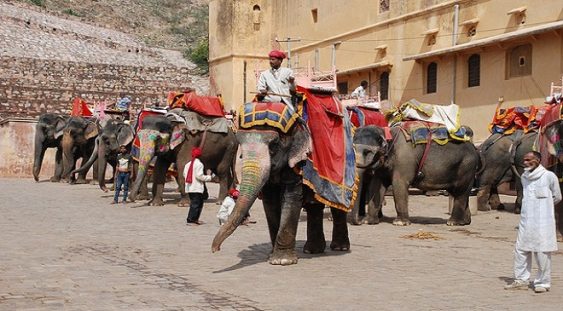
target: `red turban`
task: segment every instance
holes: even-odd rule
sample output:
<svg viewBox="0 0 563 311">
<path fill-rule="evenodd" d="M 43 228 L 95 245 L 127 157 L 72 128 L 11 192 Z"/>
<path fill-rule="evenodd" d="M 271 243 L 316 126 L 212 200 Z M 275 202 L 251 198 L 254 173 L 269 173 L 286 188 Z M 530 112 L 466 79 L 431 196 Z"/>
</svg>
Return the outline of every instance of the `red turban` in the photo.
<svg viewBox="0 0 563 311">
<path fill-rule="evenodd" d="M 282 51 L 278 50 L 273 50 L 267 55 L 270 57 L 272 57 L 280 59 L 284 59 L 286 58 L 286 54 Z"/>
<path fill-rule="evenodd" d="M 192 158 L 187 174 L 186 179 L 186 183 L 187 183 L 191 184 L 193 180 L 193 169 L 194 163 L 196 158 L 200 157 L 202 153 L 201 149 L 197 147 L 194 147 L 192 150 L 191 154 Z"/>
<path fill-rule="evenodd" d="M 235 189 L 231 189 L 230 191 L 229 189 L 229 195 L 235 199 L 237 199 L 240 194 L 240 192 L 239 191 Z"/>
</svg>

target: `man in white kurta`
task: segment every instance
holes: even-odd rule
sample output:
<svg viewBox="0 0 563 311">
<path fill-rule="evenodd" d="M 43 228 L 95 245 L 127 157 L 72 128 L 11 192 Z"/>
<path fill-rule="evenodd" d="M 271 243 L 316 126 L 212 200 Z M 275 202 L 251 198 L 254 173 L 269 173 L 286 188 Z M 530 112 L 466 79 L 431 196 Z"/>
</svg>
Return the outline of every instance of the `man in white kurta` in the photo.
<svg viewBox="0 0 563 311">
<path fill-rule="evenodd" d="M 529 152 L 524 157 L 524 163 L 525 171 L 522 175 L 523 197 L 521 215 L 514 255 L 514 273 L 515 279 L 513 283 L 506 286 L 505 289 L 528 289 L 532 263 L 532 255 L 534 255 L 538 268 L 538 272 L 533 284 L 535 292 L 540 293 L 548 291 L 551 286 L 551 253 L 557 250 L 556 229 L 554 207 L 562 198 L 557 176 L 552 172 L 545 169 L 540 163 L 541 155 L 537 152 Z"/>
<path fill-rule="evenodd" d="M 259 77 L 257 86 L 257 90 L 259 94 L 259 100 L 267 102 L 282 102 L 293 108 L 291 100 L 291 95 L 295 92 L 294 75 L 293 71 L 289 68 L 281 67 L 284 58 L 286 57 L 284 52 L 275 50 L 269 53 L 270 69 L 262 72 Z"/>
</svg>

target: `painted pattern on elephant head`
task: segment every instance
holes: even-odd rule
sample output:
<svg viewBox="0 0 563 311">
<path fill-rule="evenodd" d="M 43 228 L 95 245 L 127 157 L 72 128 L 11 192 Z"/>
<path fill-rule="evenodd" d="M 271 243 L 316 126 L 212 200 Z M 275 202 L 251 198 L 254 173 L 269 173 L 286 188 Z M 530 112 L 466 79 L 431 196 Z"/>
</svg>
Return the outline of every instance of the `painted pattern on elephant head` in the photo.
<svg viewBox="0 0 563 311">
<path fill-rule="evenodd" d="M 164 133 L 154 130 L 144 129 L 146 130 L 142 130 L 137 134 L 141 143 L 140 146 L 140 153 L 139 164 L 144 166 L 148 165 L 154 155 L 154 151 L 161 153 L 167 152 L 169 149 L 168 143 L 170 138 L 170 134 Z"/>
</svg>

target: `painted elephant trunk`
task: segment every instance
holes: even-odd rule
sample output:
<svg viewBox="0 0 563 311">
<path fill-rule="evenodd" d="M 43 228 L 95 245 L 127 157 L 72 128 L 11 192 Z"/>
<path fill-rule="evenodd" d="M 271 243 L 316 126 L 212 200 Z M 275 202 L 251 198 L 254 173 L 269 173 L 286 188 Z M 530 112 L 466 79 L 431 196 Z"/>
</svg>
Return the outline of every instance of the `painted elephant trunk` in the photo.
<svg viewBox="0 0 563 311">
<path fill-rule="evenodd" d="M 215 237 L 212 244 L 212 252 L 220 251 L 220 247 L 224 240 L 232 234 L 243 221 L 264 185 L 269 178 L 270 172 L 270 161 L 268 148 L 268 144 L 261 144 L 258 146 L 252 146 L 249 148 L 243 148 L 242 175 L 242 181 L 240 185 L 240 194 L 235 206 L 226 223 L 220 228 Z"/>
<path fill-rule="evenodd" d="M 136 175 L 135 181 L 131 189 L 129 197 L 130 201 L 134 202 L 136 198 L 141 185 L 146 177 L 147 171 L 151 162 L 155 155 L 156 140 L 152 138 L 149 132 L 145 130 L 141 130 L 138 134 L 140 145 L 139 163 Z"/>
<path fill-rule="evenodd" d="M 99 142 L 100 138 L 96 138 L 95 142 L 95 146 L 93 151 L 88 161 L 79 168 L 74 170 L 70 172 L 70 174 L 81 173 L 88 170 L 93 164 L 96 160 L 98 156 L 98 154 Z"/>
</svg>

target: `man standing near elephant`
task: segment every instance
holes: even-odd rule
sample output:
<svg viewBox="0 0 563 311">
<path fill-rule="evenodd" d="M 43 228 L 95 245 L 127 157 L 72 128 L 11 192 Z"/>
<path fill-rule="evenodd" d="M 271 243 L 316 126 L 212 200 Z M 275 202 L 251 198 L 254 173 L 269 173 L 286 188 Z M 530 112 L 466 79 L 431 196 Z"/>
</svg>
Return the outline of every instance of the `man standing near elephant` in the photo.
<svg viewBox="0 0 563 311">
<path fill-rule="evenodd" d="M 261 72 L 257 86 L 258 96 L 258 100 L 268 102 L 282 102 L 293 108 L 292 101 L 292 97 L 295 93 L 295 80 L 293 71 L 289 68 L 281 67 L 281 65 L 286 56 L 284 52 L 278 50 L 274 50 L 269 53 L 269 61 L 271 68 L 268 70 Z"/>
<path fill-rule="evenodd" d="M 535 293 L 542 293 L 548 291 L 551 285 L 551 253 L 557 250 L 556 229 L 555 224 L 554 207 L 562 198 L 557 176 L 552 172 L 547 170 L 540 164 L 541 154 L 532 150 L 524 156 L 523 163 L 525 171 L 522 175 L 523 197 L 521 215 L 514 254 L 514 282 L 505 286 L 505 289 L 528 289 L 532 263 L 532 254 L 534 255 L 538 266 L 538 272 L 533 284 Z"/>
<path fill-rule="evenodd" d="M 132 164 L 132 158 L 130 152 L 129 154 L 125 145 L 121 145 L 119 154 L 117 156 L 117 171 L 115 179 L 115 192 L 114 199 L 112 205 L 118 203 L 120 192 L 123 185 L 123 199 L 122 203 L 126 203 L 127 199 L 129 181 Z"/>
<path fill-rule="evenodd" d="M 199 225 L 203 223 L 199 219 L 203 206 L 203 202 L 204 200 L 203 195 L 205 184 L 205 182 L 214 180 L 215 175 L 211 174 L 211 170 L 207 171 L 207 175 L 204 174 L 204 166 L 199 158 L 202 153 L 201 149 L 197 147 L 193 147 L 191 154 L 191 161 L 186 164 L 183 171 L 185 178 L 185 190 L 189 197 L 190 201 L 190 207 L 187 219 L 187 225 L 192 224 Z"/>
</svg>

